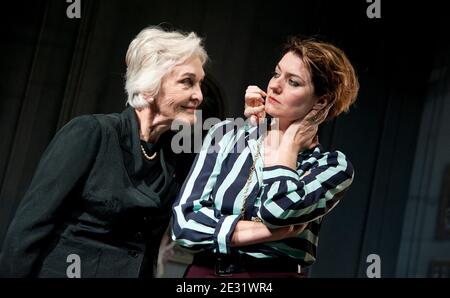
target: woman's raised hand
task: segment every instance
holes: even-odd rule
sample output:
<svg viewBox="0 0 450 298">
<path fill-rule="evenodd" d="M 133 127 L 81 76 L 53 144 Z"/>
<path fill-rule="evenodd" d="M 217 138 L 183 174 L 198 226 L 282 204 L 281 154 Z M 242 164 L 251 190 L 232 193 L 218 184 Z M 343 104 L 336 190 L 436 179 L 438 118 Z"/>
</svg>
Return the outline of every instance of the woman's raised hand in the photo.
<svg viewBox="0 0 450 298">
<path fill-rule="evenodd" d="M 265 97 L 268 95 L 264 91 L 257 86 L 251 85 L 246 89 L 245 98 L 245 109 L 244 114 L 246 118 L 249 118 L 251 123 L 254 124 L 258 123 L 265 118 Z"/>
<path fill-rule="evenodd" d="M 312 109 L 304 118 L 293 122 L 287 129 L 284 134 L 280 146 L 281 147 L 285 146 L 296 152 L 315 147 L 318 143 L 317 133 L 319 125 L 325 120 L 328 114 L 329 107 L 319 110 Z"/>
<path fill-rule="evenodd" d="M 275 153 L 273 157 L 265 154 L 264 165 L 267 166 L 280 165 L 288 167 L 294 170 L 297 170 L 297 155 L 301 151 L 315 147 L 318 143 L 317 133 L 319 124 L 325 120 L 328 113 L 328 108 L 325 110 L 311 110 L 303 119 L 292 122 L 281 137 Z"/>
</svg>

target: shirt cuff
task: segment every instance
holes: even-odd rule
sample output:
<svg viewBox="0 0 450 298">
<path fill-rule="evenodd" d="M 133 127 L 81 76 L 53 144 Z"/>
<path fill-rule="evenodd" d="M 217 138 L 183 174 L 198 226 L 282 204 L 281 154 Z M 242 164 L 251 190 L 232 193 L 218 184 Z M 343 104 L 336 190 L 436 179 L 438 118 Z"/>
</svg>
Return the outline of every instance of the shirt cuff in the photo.
<svg viewBox="0 0 450 298">
<path fill-rule="evenodd" d="M 241 216 L 239 215 L 230 215 L 221 217 L 217 225 L 214 236 L 216 244 L 217 250 L 219 253 L 226 254 L 230 254 L 230 246 L 231 236 L 235 229 L 235 227 Z"/>
<path fill-rule="evenodd" d="M 277 166 L 265 167 L 263 170 L 263 180 L 265 184 L 269 184 L 280 180 L 291 180 L 295 182 L 299 181 L 300 177 L 298 173 L 294 170 L 286 166 L 278 165 Z"/>
</svg>

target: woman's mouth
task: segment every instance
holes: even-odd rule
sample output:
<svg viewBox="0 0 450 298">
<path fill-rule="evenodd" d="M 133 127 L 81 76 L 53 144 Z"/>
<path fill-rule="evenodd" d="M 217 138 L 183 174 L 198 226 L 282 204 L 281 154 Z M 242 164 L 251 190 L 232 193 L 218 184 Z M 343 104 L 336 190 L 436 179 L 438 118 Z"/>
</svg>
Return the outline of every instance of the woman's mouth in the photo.
<svg viewBox="0 0 450 298">
<path fill-rule="evenodd" d="M 190 113 L 195 113 L 197 106 L 182 106 L 183 109 Z"/>
<path fill-rule="evenodd" d="M 268 96 L 268 100 L 272 103 L 282 104 L 278 101 L 278 100 L 271 96 Z"/>
</svg>

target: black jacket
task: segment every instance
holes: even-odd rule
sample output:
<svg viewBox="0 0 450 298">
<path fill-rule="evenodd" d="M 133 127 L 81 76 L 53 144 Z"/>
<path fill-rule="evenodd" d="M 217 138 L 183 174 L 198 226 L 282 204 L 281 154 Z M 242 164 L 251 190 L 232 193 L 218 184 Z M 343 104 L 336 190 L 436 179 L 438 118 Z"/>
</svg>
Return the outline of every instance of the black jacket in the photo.
<svg viewBox="0 0 450 298">
<path fill-rule="evenodd" d="M 43 155 L 30 186 L 19 207 L 6 236 L 0 258 L 0 277 L 66 277 L 66 270 L 73 261 L 67 259 L 70 254 L 79 255 L 81 266 L 81 277 L 135 277 L 152 276 L 161 238 L 168 224 L 171 205 L 181 183 L 175 179 L 175 157 L 170 149 L 170 141 L 162 136 L 156 145 L 157 157 L 151 161 L 145 160 L 141 151 L 137 120 L 134 109 L 128 108 L 120 114 L 80 116 L 72 120 L 58 132 Z"/>
</svg>

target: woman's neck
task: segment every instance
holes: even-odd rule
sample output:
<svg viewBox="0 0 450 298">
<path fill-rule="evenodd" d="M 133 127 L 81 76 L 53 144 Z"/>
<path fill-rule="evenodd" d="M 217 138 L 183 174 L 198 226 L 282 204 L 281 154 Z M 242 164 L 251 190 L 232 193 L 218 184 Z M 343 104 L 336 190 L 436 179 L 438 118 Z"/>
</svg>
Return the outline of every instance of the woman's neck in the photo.
<svg viewBox="0 0 450 298">
<path fill-rule="evenodd" d="M 279 118 L 272 118 L 269 129 L 268 128 L 267 134 L 264 140 L 264 145 L 266 152 L 267 153 L 271 151 L 270 148 L 272 148 L 276 151 L 279 146 L 284 134 L 284 133 L 289 125 L 286 124 L 285 121 L 281 120 L 281 122 Z"/>
<path fill-rule="evenodd" d="M 284 134 L 284 133 L 293 121 L 277 118 L 273 118 L 270 125 L 270 130 L 273 131 L 271 130 L 275 131 L 275 130 L 279 133 Z"/>
<path fill-rule="evenodd" d="M 171 124 L 173 120 L 153 112 L 149 107 L 141 109 L 135 109 L 136 114 L 138 122 L 140 139 L 146 142 L 155 143 L 163 133 L 170 129 Z"/>
</svg>

